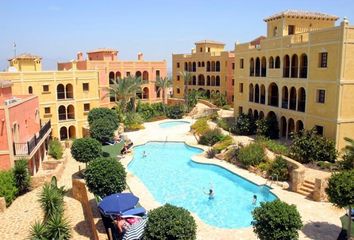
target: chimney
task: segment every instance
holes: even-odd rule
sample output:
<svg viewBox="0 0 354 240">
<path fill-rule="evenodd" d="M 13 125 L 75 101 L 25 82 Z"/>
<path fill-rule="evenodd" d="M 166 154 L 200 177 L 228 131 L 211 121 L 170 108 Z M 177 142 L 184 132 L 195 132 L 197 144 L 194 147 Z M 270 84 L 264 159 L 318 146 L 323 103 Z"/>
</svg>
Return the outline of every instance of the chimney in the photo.
<svg viewBox="0 0 354 240">
<path fill-rule="evenodd" d="M 138 55 L 138 61 L 143 61 L 143 53 L 139 52 Z"/>
<path fill-rule="evenodd" d="M 83 61 L 83 53 L 82 52 L 78 52 L 77 55 L 77 61 Z"/>
</svg>

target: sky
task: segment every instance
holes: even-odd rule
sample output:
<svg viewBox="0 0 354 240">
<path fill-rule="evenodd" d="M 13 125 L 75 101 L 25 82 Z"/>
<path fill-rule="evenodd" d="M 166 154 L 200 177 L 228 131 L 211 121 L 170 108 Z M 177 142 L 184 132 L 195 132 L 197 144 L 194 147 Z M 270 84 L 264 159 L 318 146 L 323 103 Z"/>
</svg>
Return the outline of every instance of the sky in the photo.
<svg viewBox="0 0 354 240">
<path fill-rule="evenodd" d="M 173 53 L 190 53 L 196 41 L 206 39 L 224 42 L 227 50 L 233 50 L 235 42 L 246 42 L 266 33 L 266 25 L 263 18 L 288 9 L 313 11 L 331 14 L 340 17 L 337 24 L 345 17 L 354 23 L 354 0 L 255 0 L 249 1 L 227 0 L 101 0 L 15 0 L 0 0 L 0 71 L 8 68 L 8 59 L 14 56 L 14 50 L 13 46 L 15 41 L 17 54 L 28 53 L 41 56 L 44 70 L 56 70 L 56 62 L 73 60 L 78 51 L 86 52 L 94 49 L 104 47 L 118 49 L 118 58 L 124 60 L 137 60 L 137 52 L 144 52 L 144 60 L 167 60 L 170 70 Z"/>
</svg>

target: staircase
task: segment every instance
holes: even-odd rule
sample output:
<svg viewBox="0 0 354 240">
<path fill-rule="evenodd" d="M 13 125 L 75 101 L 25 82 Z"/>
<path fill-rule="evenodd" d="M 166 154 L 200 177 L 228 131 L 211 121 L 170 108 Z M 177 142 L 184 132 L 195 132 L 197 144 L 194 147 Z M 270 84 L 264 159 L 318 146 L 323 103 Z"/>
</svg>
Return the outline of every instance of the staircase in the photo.
<svg viewBox="0 0 354 240">
<path fill-rule="evenodd" d="M 314 182 L 308 180 L 304 180 L 304 182 L 298 191 L 298 193 L 299 193 L 307 197 L 312 197 L 312 194 L 314 190 L 315 184 Z"/>
</svg>

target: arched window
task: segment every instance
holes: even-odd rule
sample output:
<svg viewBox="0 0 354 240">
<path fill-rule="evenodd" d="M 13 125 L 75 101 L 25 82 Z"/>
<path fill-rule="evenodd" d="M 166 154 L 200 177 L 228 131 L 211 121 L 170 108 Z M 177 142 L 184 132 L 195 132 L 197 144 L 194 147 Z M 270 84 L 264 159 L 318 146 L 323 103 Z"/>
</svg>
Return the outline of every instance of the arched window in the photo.
<svg viewBox="0 0 354 240">
<path fill-rule="evenodd" d="M 266 77 L 266 68 L 267 70 L 266 58 L 264 57 L 262 57 L 261 62 L 261 75 L 262 77 Z"/>
<path fill-rule="evenodd" d="M 135 76 L 136 78 L 141 77 L 141 72 L 140 71 L 136 71 Z"/>
<path fill-rule="evenodd" d="M 73 93 L 74 93 L 72 84 L 67 84 L 66 87 L 66 98 L 69 99 L 73 99 Z"/>
<path fill-rule="evenodd" d="M 299 132 L 304 129 L 304 125 L 302 121 L 300 120 L 299 119 L 296 123 L 296 132 Z"/>
<path fill-rule="evenodd" d="M 62 84 L 58 84 L 57 87 L 57 97 L 58 101 L 60 99 L 65 99 L 65 92 L 64 85 Z"/>
<path fill-rule="evenodd" d="M 291 118 L 289 118 L 288 121 L 288 138 L 290 138 L 294 132 L 295 130 L 295 124 L 293 119 Z"/>
<path fill-rule="evenodd" d="M 207 72 L 210 72 L 211 70 L 210 62 L 208 60 L 207 65 Z"/>
<path fill-rule="evenodd" d="M 142 98 L 144 99 L 148 99 L 149 97 L 149 88 L 147 87 L 146 86 L 143 90 L 143 94 Z"/>
<path fill-rule="evenodd" d="M 109 84 L 114 84 L 115 77 L 115 73 L 114 72 L 110 72 L 109 75 Z"/>
<path fill-rule="evenodd" d="M 70 126 L 68 131 L 69 133 L 69 138 L 72 139 L 76 138 L 76 133 L 75 126 Z"/>
<path fill-rule="evenodd" d="M 287 86 L 283 86 L 282 91 L 282 108 L 287 109 L 288 109 L 289 104 L 288 103 L 288 90 Z"/>
<path fill-rule="evenodd" d="M 29 86 L 28 88 L 28 92 L 29 94 L 33 94 L 33 90 L 32 86 Z"/>
<path fill-rule="evenodd" d="M 272 56 L 269 58 L 269 68 L 272 69 L 274 68 L 274 60 Z"/>
<path fill-rule="evenodd" d="M 268 90 L 268 105 L 276 107 L 280 106 L 279 105 L 279 93 L 277 84 L 275 84 L 274 82 L 270 84 Z"/>
<path fill-rule="evenodd" d="M 290 92 L 290 100 L 289 109 L 294 110 L 296 110 L 296 107 L 297 95 L 295 87 L 291 87 Z"/>
<path fill-rule="evenodd" d="M 61 127 L 60 130 L 60 140 L 62 141 L 68 139 L 68 135 L 67 128 L 65 127 Z"/>
<path fill-rule="evenodd" d="M 188 71 L 191 72 L 192 72 L 192 63 L 190 61 L 188 64 Z"/>
<path fill-rule="evenodd" d="M 283 64 L 283 77 L 285 78 L 289 78 L 290 76 L 290 59 L 289 55 L 285 55 L 284 57 Z"/>
<path fill-rule="evenodd" d="M 143 79 L 144 81 L 148 81 L 149 79 L 149 75 L 147 71 L 144 71 L 143 74 Z"/>
<path fill-rule="evenodd" d="M 265 94 L 266 90 L 265 92 L 265 87 L 262 83 L 260 93 L 260 102 L 261 104 L 265 104 Z"/>
<path fill-rule="evenodd" d="M 220 72 L 220 62 L 218 61 L 216 61 L 216 72 Z"/>
<path fill-rule="evenodd" d="M 186 61 L 184 64 L 184 71 L 188 71 L 188 63 Z"/>
<path fill-rule="evenodd" d="M 301 56 L 300 65 L 300 78 L 307 78 L 307 73 L 308 61 L 307 56 L 306 54 L 302 54 Z"/>
<path fill-rule="evenodd" d="M 69 105 L 67 108 L 67 119 L 75 119 L 75 112 L 74 107 L 73 105 Z"/>
<path fill-rule="evenodd" d="M 59 105 L 58 112 L 58 116 L 59 120 L 65 120 L 67 119 L 66 110 L 65 106 L 61 105 L 60 107 Z"/>
<path fill-rule="evenodd" d="M 292 57 L 291 64 L 291 77 L 293 78 L 297 78 L 298 76 L 298 57 L 295 53 Z"/>
<path fill-rule="evenodd" d="M 301 112 L 305 112 L 306 98 L 306 93 L 305 89 L 301 87 L 298 92 L 298 106 L 297 110 Z"/>
<path fill-rule="evenodd" d="M 121 72 L 117 71 L 116 74 L 116 80 L 117 82 L 120 78 L 121 80 Z"/>
<path fill-rule="evenodd" d="M 273 28 L 273 35 L 274 37 L 278 35 L 278 30 L 276 26 Z"/>
<path fill-rule="evenodd" d="M 216 76 L 216 86 L 220 86 L 220 76 Z"/>
<path fill-rule="evenodd" d="M 280 68 L 280 58 L 278 55 L 275 59 L 275 68 L 278 69 Z"/>
<path fill-rule="evenodd" d="M 211 63 L 211 71 L 214 72 L 215 72 L 215 63 L 213 60 Z"/>
<path fill-rule="evenodd" d="M 249 87 L 249 102 L 253 102 L 254 100 L 254 91 L 253 84 L 250 84 Z"/>
<path fill-rule="evenodd" d="M 196 85 L 196 76 L 193 76 L 192 79 L 192 81 L 190 85 Z"/>
<path fill-rule="evenodd" d="M 259 86 L 257 83 L 255 86 L 255 103 L 259 103 Z"/>
<path fill-rule="evenodd" d="M 212 76 L 211 79 L 211 86 L 215 86 L 215 76 Z"/>
<path fill-rule="evenodd" d="M 201 73 L 198 77 L 198 85 L 203 86 L 205 85 L 205 80 L 204 75 L 201 75 Z"/>
<path fill-rule="evenodd" d="M 258 77 L 260 76 L 260 66 L 261 68 L 260 64 L 260 60 L 257 56 L 255 64 L 255 76 Z"/>
<path fill-rule="evenodd" d="M 207 86 L 210 86 L 211 82 L 210 84 L 210 76 L 207 76 Z M 210 93 L 210 92 L 209 91 L 209 93 Z"/>
<path fill-rule="evenodd" d="M 254 60 L 252 57 L 250 60 L 250 76 L 254 76 L 254 66 L 255 68 L 254 64 Z"/>
<path fill-rule="evenodd" d="M 193 62 L 192 67 L 192 71 L 195 72 L 196 72 L 196 62 Z"/>
<path fill-rule="evenodd" d="M 285 117 L 283 115 L 280 119 L 280 136 L 284 138 L 286 138 L 287 134 L 287 122 Z"/>
</svg>

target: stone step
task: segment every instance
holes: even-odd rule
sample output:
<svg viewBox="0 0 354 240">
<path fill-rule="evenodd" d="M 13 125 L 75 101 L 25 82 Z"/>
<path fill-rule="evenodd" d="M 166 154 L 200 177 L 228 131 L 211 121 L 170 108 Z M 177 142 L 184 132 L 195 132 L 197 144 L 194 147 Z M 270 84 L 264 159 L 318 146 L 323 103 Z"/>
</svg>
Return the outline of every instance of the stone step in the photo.
<svg viewBox="0 0 354 240">
<path fill-rule="evenodd" d="M 313 192 L 315 186 L 307 182 L 304 182 L 302 186 L 306 187 L 307 188 L 312 189 Z"/>
<path fill-rule="evenodd" d="M 304 180 L 304 184 L 305 183 L 309 185 L 315 186 L 315 183 L 309 180 Z"/>
<path fill-rule="evenodd" d="M 300 189 L 299 191 L 298 189 L 298 193 L 300 193 L 302 195 L 307 196 L 307 197 L 312 195 L 312 192 L 310 192 L 304 191 Z"/>
<path fill-rule="evenodd" d="M 305 192 L 311 193 L 315 190 L 312 188 L 310 188 L 306 186 L 303 185 L 300 187 L 300 191 L 301 190 Z"/>
</svg>

